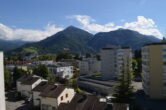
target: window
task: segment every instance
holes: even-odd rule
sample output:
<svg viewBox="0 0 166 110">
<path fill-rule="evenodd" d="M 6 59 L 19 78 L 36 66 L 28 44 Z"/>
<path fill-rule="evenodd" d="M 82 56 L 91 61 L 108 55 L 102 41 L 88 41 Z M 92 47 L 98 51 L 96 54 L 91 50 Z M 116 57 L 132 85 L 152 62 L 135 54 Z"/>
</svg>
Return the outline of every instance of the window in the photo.
<svg viewBox="0 0 166 110">
<path fill-rule="evenodd" d="M 66 94 L 66 99 L 68 96 L 68 94 Z"/>
<path fill-rule="evenodd" d="M 63 96 L 61 96 L 61 102 L 63 100 Z"/>
</svg>

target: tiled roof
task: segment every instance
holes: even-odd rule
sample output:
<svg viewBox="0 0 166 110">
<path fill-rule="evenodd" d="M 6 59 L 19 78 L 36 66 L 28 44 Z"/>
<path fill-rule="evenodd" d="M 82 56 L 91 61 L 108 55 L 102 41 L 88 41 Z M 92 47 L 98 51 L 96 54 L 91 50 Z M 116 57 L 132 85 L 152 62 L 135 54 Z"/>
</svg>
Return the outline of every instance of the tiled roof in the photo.
<svg viewBox="0 0 166 110">
<path fill-rule="evenodd" d="M 22 83 L 20 84 L 31 85 L 36 82 L 36 81 L 40 79 L 40 77 L 32 75 L 25 75 L 23 76 L 16 81 L 18 81 Z"/>
<path fill-rule="evenodd" d="M 44 89 L 40 95 L 40 96 L 45 97 L 58 98 L 58 96 L 62 93 L 65 88 L 63 85 L 62 85 L 48 84 L 46 88 Z"/>
<path fill-rule="evenodd" d="M 63 103 L 61 104 L 60 105 L 57 110 L 105 110 L 107 108 L 107 104 L 103 102 L 99 102 L 99 100 L 96 96 L 90 95 L 86 95 L 76 94 L 70 103 L 68 104 Z"/>
</svg>

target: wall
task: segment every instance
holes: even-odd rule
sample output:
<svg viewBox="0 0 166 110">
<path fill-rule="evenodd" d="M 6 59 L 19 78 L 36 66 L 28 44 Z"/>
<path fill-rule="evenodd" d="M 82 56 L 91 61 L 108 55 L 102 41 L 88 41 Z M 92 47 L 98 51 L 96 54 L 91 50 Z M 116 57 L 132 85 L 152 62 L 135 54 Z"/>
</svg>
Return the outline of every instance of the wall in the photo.
<svg viewBox="0 0 166 110">
<path fill-rule="evenodd" d="M 61 103 L 67 103 L 71 101 L 75 94 L 74 89 L 70 88 L 65 88 L 65 90 L 61 93 L 57 99 L 58 101 L 58 105 Z M 63 96 L 63 100 L 61 102 L 61 96 Z M 66 94 L 68 94 L 68 97 L 66 99 Z"/>
<path fill-rule="evenodd" d="M 4 85 L 4 69 L 3 58 L 3 54 L 4 53 L 0 52 L 0 110 L 6 110 L 5 99 Z"/>
</svg>

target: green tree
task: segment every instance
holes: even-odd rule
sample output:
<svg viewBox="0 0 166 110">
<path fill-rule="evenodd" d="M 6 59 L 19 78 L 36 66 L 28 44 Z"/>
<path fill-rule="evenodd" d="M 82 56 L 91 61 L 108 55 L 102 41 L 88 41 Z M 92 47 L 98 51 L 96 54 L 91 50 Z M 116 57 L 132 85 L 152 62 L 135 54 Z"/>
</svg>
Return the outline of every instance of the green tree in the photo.
<svg viewBox="0 0 166 110">
<path fill-rule="evenodd" d="M 100 54 L 96 54 L 96 58 L 99 62 L 101 59 L 101 55 Z"/>
<path fill-rule="evenodd" d="M 63 59 L 73 59 L 73 55 L 71 54 L 66 53 L 62 53 L 58 55 L 57 54 L 56 61 L 59 61 Z"/>
<path fill-rule="evenodd" d="M 141 77 L 142 63 L 140 58 L 136 58 L 138 59 L 133 59 L 132 61 L 132 65 L 133 73 L 134 77 Z"/>
<path fill-rule="evenodd" d="M 47 78 L 49 74 L 49 72 L 47 66 L 43 65 L 40 65 L 36 66 L 33 70 L 33 74 L 40 76 L 44 78 Z"/>
<path fill-rule="evenodd" d="M 113 96 L 116 97 L 112 99 L 113 102 L 120 103 L 132 103 L 134 100 L 134 89 L 132 85 L 131 86 L 132 80 L 132 74 L 130 70 L 129 71 L 129 66 L 127 63 L 126 70 L 124 64 L 123 66 L 122 74 L 119 78 L 119 80 L 120 82 L 115 86 Z"/>
<path fill-rule="evenodd" d="M 12 87 L 12 77 L 10 72 L 6 69 L 4 69 L 4 73 L 5 81 L 5 89 L 7 90 Z"/>
<path fill-rule="evenodd" d="M 13 82 L 15 86 L 16 84 L 17 79 L 18 79 L 24 75 L 27 74 L 27 71 L 23 70 L 24 69 L 20 69 L 17 67 L 16 66 L 13 70 Z"/>
</svg>

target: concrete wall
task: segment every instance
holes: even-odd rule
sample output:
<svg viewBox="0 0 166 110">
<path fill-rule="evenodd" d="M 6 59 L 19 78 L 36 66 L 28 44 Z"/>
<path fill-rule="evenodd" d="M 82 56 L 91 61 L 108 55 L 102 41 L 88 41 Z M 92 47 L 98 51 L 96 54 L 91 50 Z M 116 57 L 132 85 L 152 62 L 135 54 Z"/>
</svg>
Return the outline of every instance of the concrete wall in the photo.
<svg viewBox="0 0 166 110">
<path fill-rule="evenodd" d="M 162 71 L 163 65 L 163 60 L 162 49 L 162 45 L 153 45 L 155 46 L 150 46 L 150 78 L 149 76 L 150 80 L 150 89 L 149 93 L 151 98 L 159 99 L 157 98 L 163 98 L 163 92 L 162 94 L 163 90 L 162 92 L 163 86 L 163 69 Z"/>
<path fill-rule="evenodd" d="M 5 92 L 4 85 L 4 66 L 3 61 L 4 63 L 3 58 L 3 54 L 4 53 L 0 52 L 0 90 L 1 88 L 0 93 L 0 110 L 6 110 L 5 99 L 5 93 L 4 90 Z"/>
<path fill-rule="evenodd" d="M 36 106 L 40 106 L 41 97 L 40 94 L 42 92 L 33 91 L 33 105 Z"/>
</svg>

